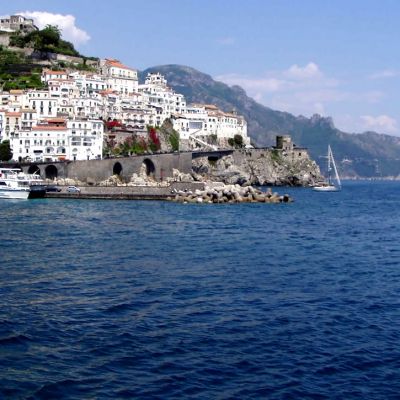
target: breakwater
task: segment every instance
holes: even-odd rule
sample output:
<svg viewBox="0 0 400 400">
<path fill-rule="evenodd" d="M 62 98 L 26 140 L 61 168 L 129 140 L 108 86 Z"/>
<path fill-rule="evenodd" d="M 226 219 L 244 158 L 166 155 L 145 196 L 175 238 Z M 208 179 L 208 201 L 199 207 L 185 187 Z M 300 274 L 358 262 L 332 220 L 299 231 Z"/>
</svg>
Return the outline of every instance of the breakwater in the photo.
<svg viewBox="0 0 400 400">
<path fill-rule="evenodd" d="M 265 192 L 250 186 L 246 187 L 241 187 L 238 185 L 224 185 L 223 183 L 209 182 L 207 185 L 202 182 L 175 182 L 167 186 L 83 186 L 79 187 L 80 192 L 68 192 L 66 187 L 62 187 L 60 192 L 47 192 L 45 198 L 62 199 L 92 199 L 115 200 L 165 200 L 186 203 L 252 203 L 256 202 L 267 203 L 285 203 L 293 201 L 288 195 L 281 195 L 269 189 Z"/>
<path fill-rule="evenodd" d="M 179 192 L 174 196 L 173 201 L 184 203 L 206 203 L 210 204 L 229 203 L 280 203 L 287 203 L 293 200 L 287 195 L 280 195 L 277 193 L 273 193 L 270 188 L 266 193 L 250 186 L 244 187 L 237 185 L 218 185 L 214 185 L 208 186 L 203 190 L 198 189 L 193 192 Z"/>
</svg>

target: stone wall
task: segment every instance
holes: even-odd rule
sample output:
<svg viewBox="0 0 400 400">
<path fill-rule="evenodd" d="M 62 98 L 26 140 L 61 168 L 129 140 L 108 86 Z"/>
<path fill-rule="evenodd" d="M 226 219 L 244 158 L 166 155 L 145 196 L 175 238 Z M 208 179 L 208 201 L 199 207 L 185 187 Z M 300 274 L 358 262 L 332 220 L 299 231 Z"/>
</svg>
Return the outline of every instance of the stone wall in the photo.
<svg viewBox="0 0 400 400">
<path fill-rule="evenodd" d="M 103 181 L 115 174 L 119 175 L 122 181 L 129 182 L 133 174 L 139 174 L 144 166 L 147 170 L 147 175 L 151 176 L 157 181 L 161 181 L 167 178 L 172 178 L 174 169 L 187 174 L 191 174 L 192 160 L 192 153 L 177 153 L 159 154 L 114 158 L 99 160 L 77 161 L 71 161 L 47 163 L 14 163 L 13 166 L 19 165 L 26 172 L 33 173 L 35 169 L 39 169 L 42 178 L 53 178 L 55 176 L 59 178 L 69 178 L 83 182 L 96 183 Z M 11 164 L 4 164 L 5 167 Z"/>
<path fill-rule="evenodd" d="M 54 162 L 55 163 L 20 164 L 24 172 L 33 173 L 38 170 L 42 178 L 54 179 L 67 178 L 90 185 L 109 184 L 105 182 L 113 175 L 119 175 L 118 182 L 122 184 L 133 181 L 134 176 L 149 176 L 151 182 L 178 180 L 219 181 L 229 184 L 252 185 L 283 185 L 312 186 L 316 182 L 323 180 L 319 168 L 315 162 L 309 158 L 306 149 L 295 148 L 291 151 L 273 148 L 266 149 L 250 149 L 230 150 L 198 153 L 182 152 L 114 158 L 99 160 Z M 181 176 L 175 175 L 178 170 Z M 117 184 L 110 181 L 110 185 Z M 6 163 L 5 167 L 11 165 Z"/>
<path fill-rule="evenodd" d="M 11 33 L 7 32 L 0 31 L 0 45 L 8 47 L 10 40 L 10 34 Z"/>
</svg>

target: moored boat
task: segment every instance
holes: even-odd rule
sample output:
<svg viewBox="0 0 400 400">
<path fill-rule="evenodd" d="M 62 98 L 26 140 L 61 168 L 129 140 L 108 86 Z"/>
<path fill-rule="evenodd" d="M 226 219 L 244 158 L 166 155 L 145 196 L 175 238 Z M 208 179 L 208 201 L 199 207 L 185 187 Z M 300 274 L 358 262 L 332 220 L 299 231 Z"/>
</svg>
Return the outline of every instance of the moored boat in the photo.
<svg viewBox="0 0 400 400">
<path fill-rule="evenodd" d="M 28 199 L 30 192 L 30 186 L 29 181 L 24 177 L 18 175 L 19 170 L 8 168 L 2 168 L 0 171 L 0 198 L 11 199 Z"/>
<path fill-rule="evenodd" d="M 327 157 L 328 167 L 328 177 L 327 182 L 325 182 L 315 185 L 313 188 L 314 191 L 325 192 L 335 192 L 341 190 L 341 183 L 339 175 L 337 169 L 336 165 L 330 145 L 328 145 L 328 153 Z M 334 172 L 334 178 L 332 178 L 332 168 Z"/>
</svg>

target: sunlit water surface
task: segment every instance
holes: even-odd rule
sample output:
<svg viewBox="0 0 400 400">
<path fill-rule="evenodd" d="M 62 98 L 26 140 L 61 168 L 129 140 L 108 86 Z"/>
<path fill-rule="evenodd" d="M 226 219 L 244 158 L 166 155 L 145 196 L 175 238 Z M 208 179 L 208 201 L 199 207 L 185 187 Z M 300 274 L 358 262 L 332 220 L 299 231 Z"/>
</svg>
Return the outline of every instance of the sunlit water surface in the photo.
<svg viewBox="0 0 400 400">
<path fill-rule="evenodd" d="M 293 204 L 187 205 L 163 202 L 63 200 L 0 201 L 0 398 L 11 399 L 183 398 L 204 399 L 287 399 L 292 398 L 337 399 L 399 399 L 400 393 L 400 182 L 347 182 L 341 193 L 318 193 L 303 189 L 279 189 L 294 196 Z"/>
</svg>

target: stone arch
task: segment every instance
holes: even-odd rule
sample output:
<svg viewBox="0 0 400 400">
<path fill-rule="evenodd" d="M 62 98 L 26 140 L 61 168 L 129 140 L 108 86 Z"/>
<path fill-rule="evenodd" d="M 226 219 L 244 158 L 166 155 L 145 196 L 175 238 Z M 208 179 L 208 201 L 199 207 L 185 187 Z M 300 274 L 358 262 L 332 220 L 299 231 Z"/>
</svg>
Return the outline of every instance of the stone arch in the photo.
<svg viewBox="0 0 400 400">
<path fill-rule="evenodd" d="M 56 166 L 51 164 L 52 165 L 48 165 L 45 169 L 45 173 L 46 179 L 53 179 L 57 178 L 58 174 L 58 170 Z"/>
<path fill-rule="evenodd" d="M 154 162 L 147 158 L 145 160 L 144 158 L 142 165 L 145 169 L 146 175 L 149 176 L 154 177 L 155 173 L 155 167 Z"/>
<path fill-rule="evenodd" d="M 123 168 L 120 162 L 116 162 L 113 167 L 113 175 L 120 175 L 122 172 Z"/>
<path fill-rule="evenodd" d="M 27 173 L 30 174 L 35 174 L 40 175 L 41 173 L 41 171 L 37 164 L 32 164 L 28 169 Z"/>
</svg>

